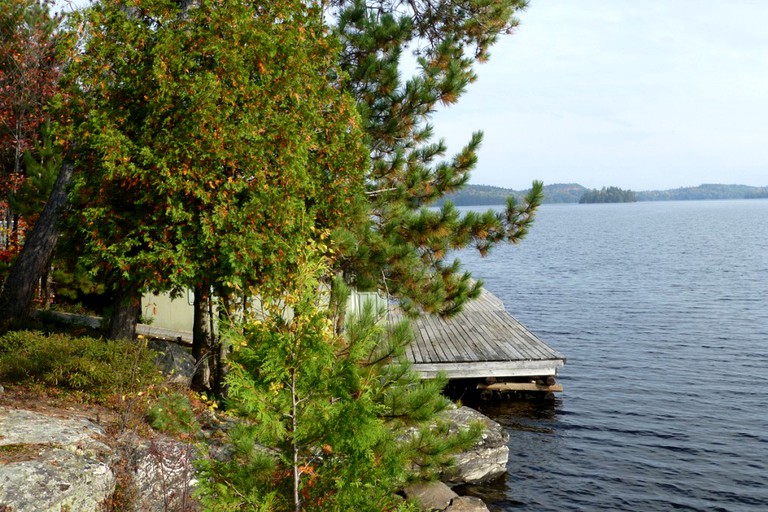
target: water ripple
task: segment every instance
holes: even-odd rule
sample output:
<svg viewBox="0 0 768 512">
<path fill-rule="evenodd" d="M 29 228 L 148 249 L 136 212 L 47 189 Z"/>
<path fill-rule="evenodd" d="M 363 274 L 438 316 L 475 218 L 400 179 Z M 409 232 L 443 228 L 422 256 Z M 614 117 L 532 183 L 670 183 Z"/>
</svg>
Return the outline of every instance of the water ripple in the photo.
<svg viewBox="0 0 768 512">
<path fill-rule="evenodd" d="M 510 433 L 509 477 L 490 494 L 492 510 L 571 511 L 613 510 L 620 511 L 696 511 L 763 512 L 768 509 L 768 391 L 764 379 L 768 361 L 768 200 L 676 203 L 643 203 L 585 208 L 575 205 L 544 205 L 528 240 L 517 247 L 501 247 L 492 257 L 481 259 L 468 252 L 459 256 L 526 326 L 569 357 L 559 379 L 566 391 L 554 402 L 479 404 L 478 408 L 497 419 Z M 472 491 L 482 496 L 488 491 L 480 486 Z"/>
</svg>

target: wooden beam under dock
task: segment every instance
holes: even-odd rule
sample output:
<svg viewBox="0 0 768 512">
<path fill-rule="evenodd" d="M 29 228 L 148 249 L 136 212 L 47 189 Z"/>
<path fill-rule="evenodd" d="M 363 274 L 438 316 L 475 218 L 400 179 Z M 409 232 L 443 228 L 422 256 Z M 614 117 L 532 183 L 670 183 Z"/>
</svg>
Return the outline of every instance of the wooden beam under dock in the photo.
<svg viewBox="0 0 768 512">
<path fill-rule="evenodd" d="M 563 387 L 561 384 L 547 385 L 534 382 L 498 382 L 500 383 L 486 384 L 478 384 L 476 389 L 483 390 L 498 391 L 502 392 L 517 391 L 530 391 L 553 392 L 563 392 Z"/>
</svg>

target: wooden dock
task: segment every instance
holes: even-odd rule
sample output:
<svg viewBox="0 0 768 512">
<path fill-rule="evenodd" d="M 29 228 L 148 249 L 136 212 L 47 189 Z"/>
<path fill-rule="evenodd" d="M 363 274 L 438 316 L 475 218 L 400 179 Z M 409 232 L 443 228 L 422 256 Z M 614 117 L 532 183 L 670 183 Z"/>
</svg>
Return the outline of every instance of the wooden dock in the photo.
<svg viewBox="0 0 768 512">
<path fill-rule="evenodd" d="M 406 351 L 406 355 L 413 364 L 414 369 L 424 378 L 432 378 L 442 371 L 451 379 L 486 379 L 478 387 L 495 391 L 561 391 L 562 387 L 549 377 L 555 377 L 559 368 L 564 365 L 566 358 L 537 337 L 505 310 L 503 301 L 484 289 L 479 298 L 466 304 L 463 312 L 447 320 L 436 316 L 426 315 L 412 321 L 415 338 Z M 182 331 L 175 327 L 163 327 L 161 322 L 137 326 L 137 333 L 148 337 L 190 343 L 192 335 L 191 327 Z M 45 312 L 66 322 L 85 323 L 97 328 L 100 324 L 101 318 L 88 318 L 56 312 Z M 402 313 L 395 309 L 390 309 L 389 321 L 394 322 L 402 319 Z"/>
<path fill-rule="evenodd" d="M 503 301 L 484 289 L 479 298 L 465 305 L 463 312 L 447 320 L 431 315 L 425 315 L 411 322 L 416 337 L 405 353 L 423 378 L 432 378 L 442 371 L 451 379 L 544 377 L 556 375 L 558 369 L 564 365 L 566 358 L 537 337 L 505 310 Z M 403 317 L 397 312 L 390 312 L 390 321 L 396 321 Z"/>
</svg>

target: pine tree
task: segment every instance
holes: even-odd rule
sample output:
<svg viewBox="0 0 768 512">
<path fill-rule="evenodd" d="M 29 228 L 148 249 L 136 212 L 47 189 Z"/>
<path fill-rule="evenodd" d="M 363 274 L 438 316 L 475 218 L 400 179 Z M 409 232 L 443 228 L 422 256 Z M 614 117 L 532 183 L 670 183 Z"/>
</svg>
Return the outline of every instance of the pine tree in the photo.
<svg viewBox="0 0 768 512">
<path fill-rule="evenodd" d="M 31 151 L 27 151 L 24 156 L 25 179 L 17 190 L 11 193 L 8 199 L 9 207 L 24 218 L 28 226 L 34 226 L 45 206 L 62 165 L 63 159 L 62 150 L 55 143 L 52 125 L 49 124 L 41 130 L 41 140 L 35 143 Z"/>
<path fill-rule="evenodd" d="M 442 141 L 432 142 L 431 114 L 439 107 L 454 104 L 475 78 L 474 66 L 488 58 L 490 48 L 501 33 L 512 31 L 517 22 L 513 14 L 527 4 L 522 0 L 420 0 L 407 2 L 396 0 L 333 0 L 329 6 L 331 22 L 343 45 L 342 66 L 350 75 L 350 89 L 357 100 L 368 136 L 372 163 L 367 180 L 371 222 L 361 226 L 355 236 L 347 239 L 344 249 L 347 258 L 339 263 L 348 281 L 361 288 L 378 288 L 401 298 L 402 307 L 409 312 L 424 311 L 449 315 L 459 312 L 466 300 L 478 296 L 482 282 L 474 282 L 457 261 L 448 261 L 450 251 L 473 246 L 484 255 L 498 242 L 518 242 L 525 234 L 542 199 L 542 183 L 534 182 L 531 192 L 520 205 L 510 196 L 504 212 L 469 213 L 462 216 L 450 202 L 438 209 L 430 208 L 438 198 L 461 188 L 469 178 L 482 137 L 476 132 L 464 149 L 449 161 L 443 160 L 447 148 Z M 410 50 L 418 63 L 417 72 L 404 80 L 400 79 L 406 50 Z"/>
<path fill-rule="evenodd" d="M 445 426 L 434 423 L 435 415 L 451 403 L 439 394 L 444 380 L 420 381 L 404 358 L 404 348 L 411 339 L 407 323 L 387 328 L 369 304 L 359 318 L 351 318 L 343 336 L 334 331 L 336 305 L 345 303 L 345 295 L 329 297 L 331 287 L 338 293 L 344 284 L 328 287 L 329 265 L 317 256 L 328 251 L 310 242 L 298 262 L 300 278 L 291 289 L 276 296 L 262 296 L 263 316 L 252 320 L 230 334 L 234 349 L 228 381 L 228 409 L 242 420 L 230 434 L 231 460 L 201 460 L 200 494 L 206 510 L 351 510 L 372 511 L 393 510 L 398 506 L 394 494 L 409 478 L 426 477 L 449 462 L 451 452 L 471 445 L 480 433 L 480 425 L 450 436 Z"/>
</svg>

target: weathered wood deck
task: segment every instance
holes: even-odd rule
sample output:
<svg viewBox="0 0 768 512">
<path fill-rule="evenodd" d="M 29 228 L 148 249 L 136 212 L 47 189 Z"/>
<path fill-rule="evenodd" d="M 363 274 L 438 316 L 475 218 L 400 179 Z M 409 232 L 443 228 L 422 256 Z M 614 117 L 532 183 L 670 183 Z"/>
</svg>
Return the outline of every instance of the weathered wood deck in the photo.
<svg viewBox="0 0 768 512">
<path fill-rule="evenodd" d="M 558 369 L 564 365 L 566 358 L 537 337 L 505 310 L 502 301 L 484 289 L 479 298 L 465 305 L 463 312 L 448 320 L 433 316 L 424 316 L 412 321 L 415 339 L 408 348 L 406 354 L 418 372 L 425 378 L 432 378 L 442 371 L 451 379 L 498 377 L 539 377 L 556 375 Z M 390 322 L 401 319 L 399 312 L 390 312 Z"/>
</svg>

